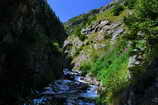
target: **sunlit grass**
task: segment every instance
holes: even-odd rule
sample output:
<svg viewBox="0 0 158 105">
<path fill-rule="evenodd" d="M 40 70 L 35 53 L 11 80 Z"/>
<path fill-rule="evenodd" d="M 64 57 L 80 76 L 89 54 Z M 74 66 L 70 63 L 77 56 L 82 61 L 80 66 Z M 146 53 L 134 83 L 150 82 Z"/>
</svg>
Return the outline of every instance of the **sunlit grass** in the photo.
<svg viewBox="0 0 158 105">
<path fill-rule="evenodd" d="M 109 20 L 113 22 L 117 22 L 121 20 L 126 16 L 128 15 L 128 10 L 126 9 L 121 12 L 119 16 L 114 16 L 112 12 L 112 9 L 109 10 L 97 15 L 97 17 L 96 15 L 97 19 L 96 17 L 97 21 L 102 20 Z"/>
<path fill-rule="evenodd" d="M 119 40 L 116 44 L 112 46 L 110 44 L 108 50 L 104 51 L 105 52 L 100 53 L 100 57 L 92 60 L 87 61 L 89 62 L 84 62 L 81 67 L 82 70 L 85 70 L 85 72 L 91 72 L 92 74 L 92 75 L 96 76 L 98 80 L 100 80 L 104 87 L 105 85 L 106 89 L 102 94 L 103 97 L 100 97 L 103 99 L 100 101 L 108 103 L 112 103 L 114 98 L 111 98 L 117 96 L 118 93 L 124 88 L 128 86 L 128 78 L 129 74 L 127 66 L 128 66 L 128 62 L 129 54 L 128 56 L 129 49 L 126 48 L 126 41 L 123 41 Z"/>
</svg>

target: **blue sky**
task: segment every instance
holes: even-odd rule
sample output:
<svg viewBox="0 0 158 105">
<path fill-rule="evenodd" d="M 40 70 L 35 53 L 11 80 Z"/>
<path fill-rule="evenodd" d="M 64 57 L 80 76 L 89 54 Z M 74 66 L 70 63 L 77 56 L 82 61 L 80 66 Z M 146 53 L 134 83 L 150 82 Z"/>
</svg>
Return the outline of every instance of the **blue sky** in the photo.
<svg viewBox="0 0 158 105">
<path fill-rule="evenodd" d="M 49 5 L 50 5 L 55 12 L 58 17 L 59 17 L 62 22 L 64 22 L 71 18 L 75 16 L 77 16 L 83 13 L 85 13 L 92 9 L 98 8 L 102 6 L 107 4 L 107 3 L 111 1 L 112 0 L 48 0 Z"/>
</svg>

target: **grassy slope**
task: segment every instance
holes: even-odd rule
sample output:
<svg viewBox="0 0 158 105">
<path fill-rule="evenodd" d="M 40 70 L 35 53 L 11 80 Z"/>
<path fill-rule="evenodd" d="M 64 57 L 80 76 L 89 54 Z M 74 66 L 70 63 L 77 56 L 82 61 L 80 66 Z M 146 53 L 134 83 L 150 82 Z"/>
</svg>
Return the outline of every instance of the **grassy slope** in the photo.
<svg viewBox="0 0 158 105">
<path fill-rule="evenodd" d="M 156 78 L 155 74 L 149 73 L 147 69 L 149 65 L 154 68 L 156 68 L 156 66 L 154 67 L 151 62 L 155 62 L 154 59 L 157 58 L 157 48 L 158 44 L 156 43 L 157 39 L 156 33 L 153 32 L 157 32 L 157 21 L 155 20 L 145 19 L 137 17 L 133 17 L 136 15 L 134 15 L 138 8 L 133 8 L 133 9 L 125 7 L 122 7 L 125 9 L 122 11 L 120 11 L 118 16 L 114 16 L 113 12 L 117 9 L 115 8 L 109 9 L 101 13 L 97 14 L 96 14 L 92 17 L 94 18 L 88 19 L 88 22 L 84 21 L 84 24 L 78 25 L 70 28 L 74 31 L 70 34 L 72 35 L 80 37 L 80 31 L 81 29 L 86 27 L 90 24 L 96 21 L 105 20 L 109 20 L 113 22 L 120 22 L 124 23 L 125 21 L 126 25 L 124 27 L 125 31 L 126 29 L 126 34 L 116 40 L 115 44 L 110 44 L 110 43 L 109 39 L 105 39 L 101 41 L 102 44 L 103 41 L 106 45 L 106 47 L 102 49 L 98 49 L 96 50 L 90 47 L 93 43 L 91 43 L 87 45 L 82 46 L 82 47 L 78 53 L 78 55 L 76 55 L 72 58 L 76 58 L 80 53 L 81 52 L 87 52 L 90 56 L 88 60 L 82 62 L 80 69 L 86 72 L 87 73 L 92 73 L 92 75 L 97 77 L 98 81 L 99 79 L 103 85 L 104 89 L 102 90 L 102 94 L 100 99 L 98 99 L 98 105 L 106 105 L 104 104 L 113 105 L 118 105 L 120 100 L 123 101 L 128 101 L 127 97 L 131 97 L 126 94 L 130 94 L 125 92 L 127 91 L 129 86 L 134 86 L 138 93 L 135 93 L 139 95 L 139 90 L 142 91 L 149 91 L 143 87 L 147 86 L 150 87 L 151 79 L 148 77 Z M 129 59 L 130 56 L 133 56 L 134 52 L 136 54 L 133 49 L 145 49 L 143 53 L 142 52 L 143 62 L 140 66 L 133 67 L 131 72 L 128 67 Z M 88 36 L 85 40 L 90 42 L 95 40 L 96 36 L 100 35 L 98 33 L 94 33 L 94 34 Z M 126 100 L 121 100 L 121 96 L 123 92 L 127 95 L 123 96 Z M 145 31 L 142 37 L 138 36 L 138 32 L 142 32 Z M 130 46 L 128 46 L 128 44 L 129 40 L 130 41 L 134 44 Z M 144 101 L 143 97 L 138 97 L 141 98 L 133 101 L 138 101 L 142 98 Z M 129 75 L 132 76 L 132 80 L 129 80 Z M 128 15 L 133 13 L 133 15 L 128 16 Z M 96 43 L 100 43 L 100 42 L 96 42 Z M 144 82 L 142 81 L 147 80 Z"/>
<path fill-rule="evenodd" d="M 107 50 L 100 53 L 100 57 L 91 59 L 87 62 L 87 61 L 82 64 L 80 69 L 82 70 L 86 70 L 86 72 L 91 72 L 92 74 L 93 75 L 97 77 L 97 79 L 101 81 L 102 85 L 106 88 L 102 94 L 102 99 L 100 100 L 99 101 L 100 104 L 109 103 L 113 102 L 112 101 L 112 98 L 118 94 L 118 92 L 119 92 L 128 85 L 128 76 L 129 74 L 127 66 L 128 66 L 128 60 L 129 56 L 128 53 L 130 49 L 127 49 L 127 42 L 120 39 L 120 41 L 119 39 L 115 45 L 109 45 Z"/>
<path fill-rule="evenodd" d="M 127 41 L 123 40 L 123 38 L 119 38 L 115 43 L 114 45 L 110 44 L 110 40 L 109 39 L 105 39 L 99 42 L 95 42 L 98 43 L 104 43 L 106 44 L 106 48 L 98 49 L 91 48 L 91 43 L 88 45 L 84 45 L 80 50 L 80 52 L 88 52 L 88 53 L 90 56 L 91 57 L 87 60 L 82 62 L 80 69 L 83 70 L 88 73 L 92 73 L 92 75 L 96 76 L 99 81 L 100 79 L 101 83 L 107 88 L 104 90 L 102 90 L 102 96 L 99 100 L 98 98 L 98 103 L 99 105 L 107 103 L 113 103 L 112 100 L 112 98 L 116 96 L 123 88 L 127 87 L 128 83 L 128 77 L 129 75 L 127 65 L 128 67 L 129 50 L 130 50 L 127 45 Z M 70 35 L 74 35 L 74 34 L 79 36 L 80 31 L 83 27 L 87 27 L 90 23 L 102 20 L 109 20 L 112 22 L 118 22 L 122 21 L 124 16 L 127 16 L 127 9 L 122 10 L 118 16 L 114 16 L 113 13 L 113 9 L 109 9 L 109 10 L 103 12 L 95 15 L 92 19 L 87 22 L 87 24 L 84 20 L 84 26 L 83 24 L 73 27 L 72 27 L 74 31 L 75 32 Z M 87 43 L 89 40 L 89 42 L 94 41 L 98 34 L 99 33 L 95 33 L 91 35 L 89 35 L 86 39 Z M 81 18 L 81 17 L 82 16 L 78 17 Z"/>
</svg>

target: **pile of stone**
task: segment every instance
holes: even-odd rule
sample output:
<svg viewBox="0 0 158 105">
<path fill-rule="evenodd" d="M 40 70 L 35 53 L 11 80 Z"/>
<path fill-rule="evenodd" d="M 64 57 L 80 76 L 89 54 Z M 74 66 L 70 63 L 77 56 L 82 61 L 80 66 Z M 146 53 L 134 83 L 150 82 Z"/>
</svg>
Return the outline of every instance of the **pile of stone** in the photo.
<svg viewBox="0 0 158 105">
<path fill-rule="evenodd" d="M 100 32 L 105 34 L 105 36 L 110 37 L 113 42 L 114 39 L 115 41 L 117 37 L 124 32 L 124 30 L 122 26 L 121 22 L 116 23 L 108 21 L 109 20 L 101 20 L 103 21 L 100 21 L 96 22 L 91 24 L 93 25 L 88 26 L 88 27 L 81 30 L 81 34 L 84 35 L 88 35 L 96 32 Z"/>
<path fill-rule="evenodd" d="M 88 35 L 86 34 L 91 34 L 92 33 L 101 31 L 103 28 L 105 26 L 110 24 L 110 21 L 106 20 L 102 21 L 100 21 L 93 23 L 91 24 L 93 25 L 91 25 L 86 28 L 81 30 L 81 34 Z"/>
</svg>

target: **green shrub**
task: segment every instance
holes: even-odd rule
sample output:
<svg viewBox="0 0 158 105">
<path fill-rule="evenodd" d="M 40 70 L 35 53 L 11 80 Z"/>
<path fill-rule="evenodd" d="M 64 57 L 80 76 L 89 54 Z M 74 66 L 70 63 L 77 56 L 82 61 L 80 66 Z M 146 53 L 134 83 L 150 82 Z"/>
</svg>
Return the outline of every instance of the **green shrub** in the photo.
<svg viewBox="0 0 158 105">
<path fill-rule="evenodd" d="M 124 5 L 128 7 L 130 9 L 134 8 L 137 0 L 124 0 Z"/>
<path fill-rule="evenodd" d="M 120 15 L 120 14 L 124 9 L 124 7 L 122 5 L 118 4 L 116 4 L 113 9 L 112 12 L 114 16 L 116 16 Z"/>
<path fill-rule="evenodd" d="M 139 16 L 143 18 L 145 18 L 156 19 L 158 16 L 158 1 L 156 0 L 138 0 L 137 3 L 137 9 L 136 7 Z"/>
</svg>

